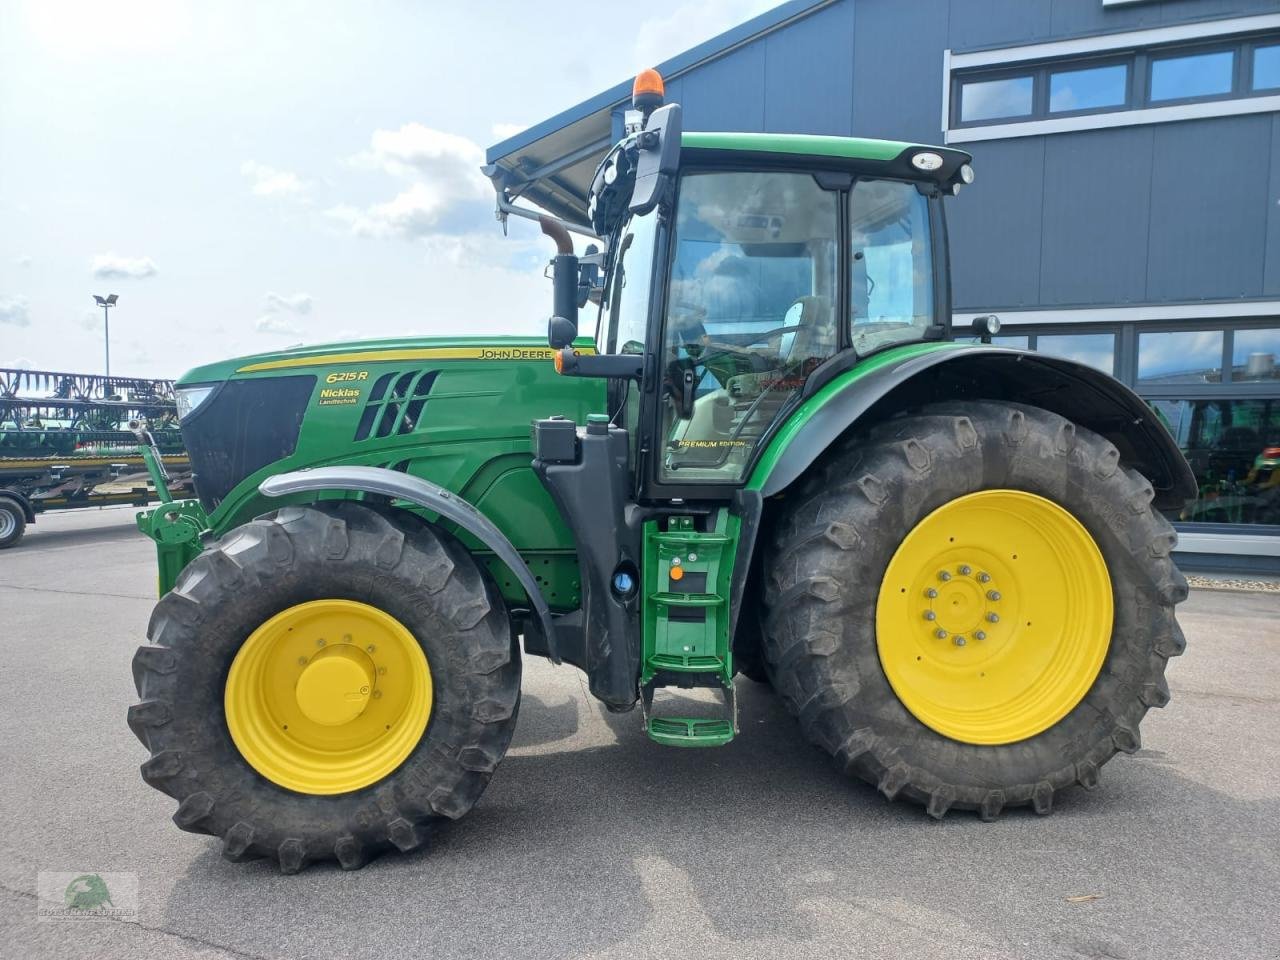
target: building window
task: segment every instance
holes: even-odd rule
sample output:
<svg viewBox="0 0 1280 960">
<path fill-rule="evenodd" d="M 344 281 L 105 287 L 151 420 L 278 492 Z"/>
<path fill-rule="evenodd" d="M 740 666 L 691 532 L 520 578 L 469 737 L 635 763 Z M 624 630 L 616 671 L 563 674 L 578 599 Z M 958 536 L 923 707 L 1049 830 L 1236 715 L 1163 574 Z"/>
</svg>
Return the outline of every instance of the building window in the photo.
<svg viewBox="0 0 1280 960">
<path fill-rule="evenodd" d="M 1104 334 L 1068 334 L 1038 335 L 1036 343 L 1037 352 L 1072 360 L 1095 368 L 1112 375 L 1115 367 L 1115 335 L 1110 333 Z"/>
<path fill-rule="evenodd" d="M 962 92 L 961 121 L 968 122 L 1029 116 L 1033 109 L 1033 79 L 1030 75 L 993 80 L 964 83 Z"/>
<path fill-rule="evenodd" d="M 1280 89 L 1280 44 L 1255 48 L 1254 55 L 1252 82 L 1252 89 L 1256 91 Z"/>
<path fill-rule="evenodd" d="M 1231 92 L 1233 87 L 1235 52 L 1223 51 L 1154 59 L 1151 66 L 1150 97 L 1151 102 L 1223 95 Z"/>
<path fill-rule="evenodd" d="M 1051 72 L 1049 80 L 1049 112 L 1054 113 L 1101 109 L 1126 105 L 1128 98 L 1128 66 L 1124 64 L 1105 66 Z"/>
<path fill-rule="evenodd" d="M 1140 386 L 1222 383 L 1222 361 L 1224 334 L 1221 330 L 1140 333 L 1138 339 L 1138 382 Z"/>
<path fill-rule="evenodd" d="M 1270 112 L 1280 108 L 1280 14 L 1227 19 L 968 53 L 944 52 L 947 89 L 943 123 L 946 142 L 964 142 L 1194 118 Z M 1104 122 L 1090 119 L 1107 113 Z"/>
<path fill-rule="evenodd" d="M 1280 398 L 1162 398 L 1149 401 L 1186 456 L 1197 481 L 1197 497 L 1178 511 L 1174 519 L 1190 522 L 1245 524 L 1280 524 Z"/>
<path fill-rule="evenodd" d="M 1280 358 L 1280 328 L 1238 330 L 1233 333 L 1231 382 L 1280 381 L 1278 365 Z"/>
</svg>

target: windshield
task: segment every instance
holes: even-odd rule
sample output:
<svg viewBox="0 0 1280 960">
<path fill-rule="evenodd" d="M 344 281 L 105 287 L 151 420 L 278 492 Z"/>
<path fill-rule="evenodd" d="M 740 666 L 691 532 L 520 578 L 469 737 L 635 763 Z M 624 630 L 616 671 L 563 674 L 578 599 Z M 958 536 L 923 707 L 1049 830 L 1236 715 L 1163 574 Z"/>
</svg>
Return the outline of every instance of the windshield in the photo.
<svg viewBox="0 0 1280 960">
<path fill-rule="evenodd" d="M 669 483 L 740 480 L 756 446 L 781 411 L 800 391 L 810 371 L 837 350 L 836 299 L 839 193 L 822 189 L 810 174 L 781 172 L 711 172 L 689 174 L 682 179 L 675 222 L 673 259 L 662 354 L 665 450 L 661 459 L 660 478 Z"/>
</svg>

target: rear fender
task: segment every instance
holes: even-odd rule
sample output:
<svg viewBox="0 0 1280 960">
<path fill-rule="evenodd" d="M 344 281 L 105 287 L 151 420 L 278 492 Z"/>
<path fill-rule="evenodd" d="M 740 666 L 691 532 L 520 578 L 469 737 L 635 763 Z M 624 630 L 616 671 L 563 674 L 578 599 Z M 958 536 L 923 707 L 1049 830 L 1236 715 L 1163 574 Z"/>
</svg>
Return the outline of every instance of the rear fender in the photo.
<svg viewBox="0 0 1280 960">
<path fill-rule="evenodd" d="M 933 345 L 896 351 L 877 364 L 874 357 L 833 378 L 804 401 L 774 438 L 756 466 L 747 486 L 767 497 L 784 492 L 840 437 L 922 404 L 947 401 L 990 400 L 1024 403 L 1056 413 L 1106 438 L 1118 448 L 1122 462 L 1146 476 L 1155 490 L 1155 507 L 1174 510 L 1196 496 L 1197 486 L 1189 465 L 1155 411 L 1126 386 L 1107 374 L 1073 361 L 1025 351 L 988 346 Z"/>
</svg>

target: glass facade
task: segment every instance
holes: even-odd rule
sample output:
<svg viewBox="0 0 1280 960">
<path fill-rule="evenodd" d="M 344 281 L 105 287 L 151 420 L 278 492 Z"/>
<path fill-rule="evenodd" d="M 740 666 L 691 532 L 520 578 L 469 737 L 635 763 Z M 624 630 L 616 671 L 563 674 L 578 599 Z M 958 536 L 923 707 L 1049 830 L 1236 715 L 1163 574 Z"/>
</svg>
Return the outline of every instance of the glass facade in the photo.
<svg viewBox="0 0 1280 960">
<path fill-rule="evenodd" d="M 1020 76 L 994 80 L 970 82 L 963 85 L 963 95 L 961 103 L 961 121 L 966 122 L 1027 116 L 1032 113 L 1034 79 L 1030 76 Z"/>
<path fill-rule="evenodd" d="M 1252 90 L 1259 91 L 1280 89 L 1280 44 L 1255 48 L 1252 79 Z"/>
<path fill-rule="evenodd" d="M 1098 109 L 1119 106 L 1126 104 L 1128 92 L 1128 66 L 1124 64 L 1061 71 L 1050 73 L 1049 96 L 1049 109 L 1051 113 Z"/>
<path fill-rule="evenodd" d="M 992 342 L 1072 359 L 1116 375 L 1142 395 L 1169 430 L 1190 464 L 1196 479 L 1197 498 L 1166 514 L 1184 531 L 1280 533 L 1280 321 L 1252 320 L 1158 325 L 1152 324 L 1089 324 L 1087 329 L 1055 327 L 1017 327 Z"/>
<path fill-rule="evenodd" d="M 1156 59 L 1152 61 L 1150 83 L 1150 98 L 1153 102 L 1221 95 L 1231 92 L 1233 87 L 1235 51 L 1222 51 Z"/>
</svg>

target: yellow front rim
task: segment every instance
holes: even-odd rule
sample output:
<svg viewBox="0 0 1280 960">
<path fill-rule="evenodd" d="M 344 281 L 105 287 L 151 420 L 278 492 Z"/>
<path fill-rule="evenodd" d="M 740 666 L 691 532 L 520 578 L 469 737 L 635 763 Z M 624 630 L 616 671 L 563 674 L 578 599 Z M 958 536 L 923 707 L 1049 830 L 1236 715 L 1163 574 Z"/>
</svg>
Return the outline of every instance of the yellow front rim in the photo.
<svg viewBox="0 0 1280 960">
<path fill-rule="evenodd" d="M 307 794 L 328 795 L 358 790 L 382 779 L 400 766 L 420 741 L 428 723 L 433 697 L 432 677 L 425 654 L 411 632 L 394 617 L 365 603 L 327 598 L 287 608 L 258 627 L 243 644 L 233 662 L 226 681 L 224 704 L 230 735 L 245 760 L 264 777 L 283 787 Z"/>
<path fill-rule="evenodd" d="M 1059 721 L 1079 703 L 1095 681 L 1109 647 L 1113 617 L 1113 597 L 1106 562 L 1090 534 L 1072 514 L 1045 498 L 1022 491 L 999 489 L 963 496 L 934 510 L 909 532 L 890 561 L 880 588 L 876 613 L 877 648 L 883 669 L 897 697 L 918 720 L 939 733 L 964 743 L 991 745 L 1030 739 Z"/>
</svg>

